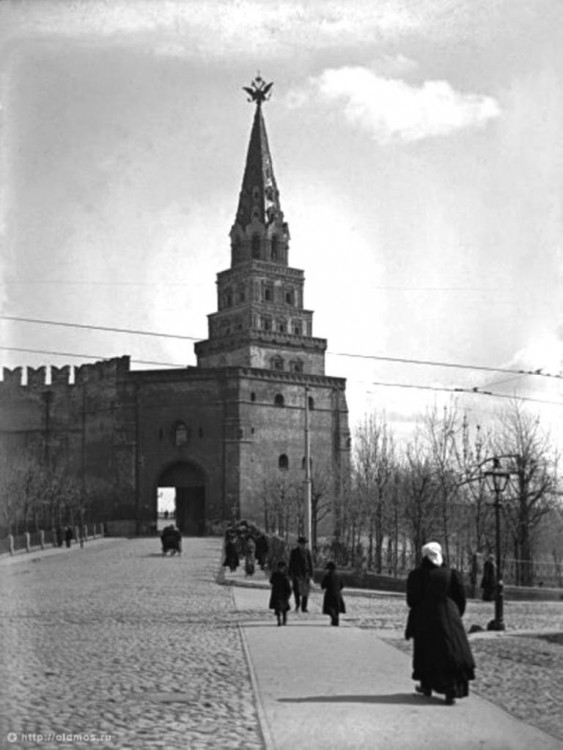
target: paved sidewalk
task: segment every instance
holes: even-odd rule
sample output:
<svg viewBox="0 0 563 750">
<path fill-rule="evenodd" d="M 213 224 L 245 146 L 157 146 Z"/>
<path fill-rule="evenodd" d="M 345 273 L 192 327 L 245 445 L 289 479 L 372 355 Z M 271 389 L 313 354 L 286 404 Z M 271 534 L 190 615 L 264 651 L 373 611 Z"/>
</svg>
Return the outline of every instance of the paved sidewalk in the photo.
<svg viewBox="0 0 563 750">
<path fill-rule="evenodd" d="M 232 587 L 237 609 L 242 613 L 264 609 L 264 620 L 244 622 L 241 628 L 254 678 L 263 730 L 269 750 L 294 750 L 322 748 L 326 750 L 395 750 L 448 748 L 452 750 L 481 748 L 485 750 L 561 750 L 560 741 L 512 717 L 499 708 L 473 694 L 452 707 L 446 706 L 442 697 L 428 699 L 414 693 L 409 656 L 382 641 L 373 631 L 357 628 L 343 621 L 340 628 L 329 627 L 328 618 L 316 613 L 307 614 L 289 613 L 288 627 L 276 627 L 274 615 L 267 610 L 268 592 L 256 584 Z"/>
</svg>

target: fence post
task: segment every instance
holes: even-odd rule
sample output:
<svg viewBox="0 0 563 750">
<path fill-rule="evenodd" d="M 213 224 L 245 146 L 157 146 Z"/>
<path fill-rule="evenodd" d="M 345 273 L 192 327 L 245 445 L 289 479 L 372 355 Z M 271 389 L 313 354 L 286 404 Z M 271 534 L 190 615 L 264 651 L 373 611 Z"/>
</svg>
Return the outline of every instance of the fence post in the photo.
<svg viewBox="0 0 563 750">
<path fill-rule="evenodd" d="M 26 551 L 29 552 L 30 552 L 30 533 L 26 531 L 25 534 L 25 541 Z"/>
<path fill-rule="evenodd" d="M 8 537 L 9 541 L 9 551 L 10 555 L 13 555 L 14 553 L 14 536 L 10 534 Z"/>
<path fill-rule="evenodd" d="M 45 548 L 45 534 L 44 530 L 41 529 L 39 532 L 40 546 L 42 550 Z"/>
</svg>

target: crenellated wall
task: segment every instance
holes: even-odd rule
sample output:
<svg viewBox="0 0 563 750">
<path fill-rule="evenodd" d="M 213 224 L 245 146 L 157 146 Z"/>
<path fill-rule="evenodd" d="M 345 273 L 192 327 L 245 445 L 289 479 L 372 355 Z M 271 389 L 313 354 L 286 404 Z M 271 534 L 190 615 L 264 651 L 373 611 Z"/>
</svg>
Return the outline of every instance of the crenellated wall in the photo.
<svg viewBox="0 0 563 750">
<path fill-rule="evenodd" d="M 23 368 L 3 368 L 3 379 L 0 383 L 0 440 L 2 447 L 10 453 L 23 455 L 39 462 L 47 462 L 52 469 L 63 470 L 79 478 L 85 488 L 88 483 L 99 487 L 118 488 L 124 498 L 128 488 L 132 491 L 134 480 L 134 470 L 130 456 L 133 451 L 131 433 L 135 431 L 123 426 L 120 409 L 125 382 L 129 373 L 129 357 L 121 357 L 76 367 L 70 366 L 50 367 L 27 368 L 24 379 Z"/>
</svg>

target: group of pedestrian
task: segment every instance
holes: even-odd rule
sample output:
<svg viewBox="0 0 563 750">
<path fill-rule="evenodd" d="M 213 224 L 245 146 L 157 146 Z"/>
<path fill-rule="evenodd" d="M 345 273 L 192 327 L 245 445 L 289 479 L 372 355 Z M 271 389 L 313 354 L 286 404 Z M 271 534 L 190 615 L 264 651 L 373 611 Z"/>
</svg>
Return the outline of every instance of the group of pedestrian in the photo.
<svg viewBox="0 0 563 750">
<path fill-rule="evenodd" d="M 268 550 L 268 539 L 257 527 L 242 520 L 238 524 L 229 526 L 225 533 L 224 556 L 223 566 L 229 568 L 230 572 L 235 572 L 239 566 L 242 557 L 244 563 L 244 568 L 246 576 L 253 576 L 257 565 L 263 570 L 267 566 Z"/>
<path fill-rule="evenodd" d="M 314 570 L 311 552 L 307 547 L 308 541 L 306 537 L 300 536 L 297 541 L 297 546 L 291 551 L 289 561 L 289 568 L 284 560 L 278 562 L 277 568 L 272 574 L 270 580 L 271 590 L 269 608 L 274 610 L 278 625 L 287 625 L 287 614 L 290 609 L 290 598 L 293 593 L 296 611 L 308 612 L 308 603 Z M 341 577 L 337 574 L 335 565 L 331 560 L 326 567 L 326 572 L 321 582 L 321 587 L 324 591 L 323 604 L 323 614 L 329 615 L 333 626 L 339 626 L 339 615 L 345 612 L 345 606 L 342 594 L 343 584 Z"/>
<path fill-rule="evenodd" d="M 180 531 L 175 524 L 171 524 L 162 529 L 161 536 L 162 554 L 166 555 L 169 551 L 173 557 L 176 553 L 181 554 L 181 546 L 182 536 Z"/>
<path fill-rule="evenodd" d="M 57 546 L 62 547 L 64 543 L 67 548 L 70 548 L 72 544 L 72 541 L 75 537 L 74 531 L 70 525 L 68 525 L 63 529 L 62 525 L 56 528 L 56 536 Z"/>
</svg>

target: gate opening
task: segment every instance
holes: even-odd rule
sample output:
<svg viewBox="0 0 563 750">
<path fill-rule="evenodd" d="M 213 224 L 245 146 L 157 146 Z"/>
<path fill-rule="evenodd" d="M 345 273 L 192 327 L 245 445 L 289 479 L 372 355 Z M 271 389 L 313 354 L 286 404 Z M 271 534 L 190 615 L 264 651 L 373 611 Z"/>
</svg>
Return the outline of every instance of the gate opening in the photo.
<svg viewBox="0 0 563 750">
<path fill-rule="evenodd" d="M 157 490 L 157 501 L 159 524 L 159 529 L 174 522 L 184 536 L 203 536 L 205 532 L 205 476 L 199 468 L 191 464 L 185 463 L 179 463 L 173 465 L 164 471 L 159 478 Z"/>
</svg>

